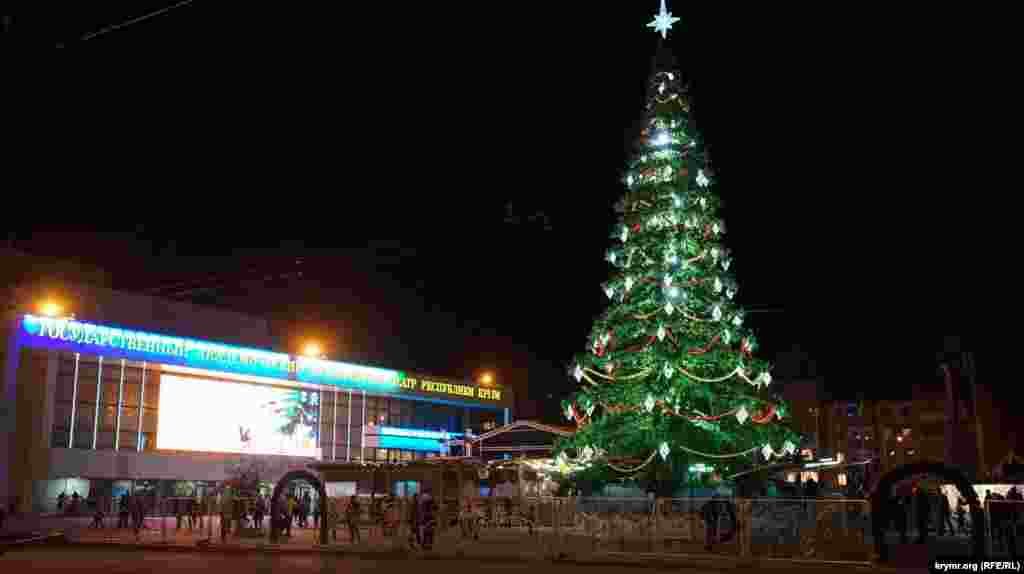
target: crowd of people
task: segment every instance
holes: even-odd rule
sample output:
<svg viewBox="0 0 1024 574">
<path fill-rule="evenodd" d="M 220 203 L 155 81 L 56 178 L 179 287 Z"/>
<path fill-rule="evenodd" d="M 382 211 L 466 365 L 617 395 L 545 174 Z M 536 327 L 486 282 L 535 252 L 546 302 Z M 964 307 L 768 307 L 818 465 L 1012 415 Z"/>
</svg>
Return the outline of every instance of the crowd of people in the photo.
<svg viewBox="0 0 1024 574">
<path fill-rule="evenodd" d="M 895 497 L 890 503 L 887 526 L 894 526 L 899 533 L 901 543 L 908 543 L 912 517 L 918 534 L 916 542 L 922 544 L 927 542 L 933 526 L 939 536 L 945 536 L 947 532 L 953 536 L 969 536 L 976 525 L 969 523 L 970 509 L 968 501 L 961 496 L 955 505 L 950 505 L 946 496 L 932 496 L 924 487 L 918 487 L 912 496 Z M 989 533 L 996 548 L 1006 550 L 1016 557 L 1016 539 L 1020 520 L 1024 510 L 1024 496 L 1015 485 L 1005 496 L 987 490 L 981 511 L 987 511 L 991 529 Z M 1015 502 L 1019 504 L 998 504 L 1003 501 Z"/>
</svg>

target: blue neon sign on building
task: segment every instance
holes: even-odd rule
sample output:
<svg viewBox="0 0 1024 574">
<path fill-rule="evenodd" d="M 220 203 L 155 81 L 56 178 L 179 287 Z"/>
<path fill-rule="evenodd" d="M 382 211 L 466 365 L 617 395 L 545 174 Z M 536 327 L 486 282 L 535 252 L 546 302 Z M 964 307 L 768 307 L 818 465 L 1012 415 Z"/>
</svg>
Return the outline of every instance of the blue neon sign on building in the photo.
<svg viewBox="0 0 1024 574">
<path fill-rule="evenodd" d="M 111 357 L 298 381 L 308 383 L 383 392 L 396 392 L 405 376 L 403 372 L 300 357 L 296 359 L 287 354 L 192 339 L 168 336 L 94 324 L 76 320 L 49 318 L 25 315 L 22 321 L 20 338 L 30 346 Z"/>
</svg>

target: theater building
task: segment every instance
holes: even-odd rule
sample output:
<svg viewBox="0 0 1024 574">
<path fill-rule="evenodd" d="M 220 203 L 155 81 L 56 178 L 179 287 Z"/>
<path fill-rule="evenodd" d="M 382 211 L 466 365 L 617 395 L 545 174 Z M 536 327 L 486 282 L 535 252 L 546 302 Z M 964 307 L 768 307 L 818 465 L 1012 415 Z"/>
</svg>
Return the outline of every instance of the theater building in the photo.
<svg viewBox="0 0 1024 574">
<path fill-rule="evenodd" d="M 467 430 L 479 430 L 511 422 L 511 391 L 407 372 L 292 355 L 258 347 L 273 341 L 265 321 L 228 312 L 93 288 L 79 288 L 73 293 L 76 317 L 45 317 L 19 309 L 5 319 L 2 361 L 4 444 L 0 453 L 0 495 L 24 511 L 54 511 L 59 493 L 99 499 L 119 496 L 123 491 L 153 490 L 163 496 L 200 494 L 249 469 L 257 469 L 261 480 L 275 481 L 288 471 L 316 462 L 407 461 L 444 455 Z"/>
</svg>

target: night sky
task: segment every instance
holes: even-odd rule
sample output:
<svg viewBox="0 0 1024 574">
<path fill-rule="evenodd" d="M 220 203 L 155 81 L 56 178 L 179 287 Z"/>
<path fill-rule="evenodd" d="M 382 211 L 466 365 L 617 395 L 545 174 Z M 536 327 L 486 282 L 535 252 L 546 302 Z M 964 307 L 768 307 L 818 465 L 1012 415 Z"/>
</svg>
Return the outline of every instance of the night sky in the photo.
<svg viewBox="0 0 1024 574">
<path fill-rule="evenodd" d="M 615 220 L 612 205 L 624 191 L 620 180 L 637 128 L 658 36 L 646 28 L 659 4 L 652 0 L 598 4 L 446 3 L 373 3 L 324 13 L 264 4 L 235 11 L 205 0 L 81 43 L 82 36 L 171 2 L 104 3 L 51 19 L 14 19 L 19 37 L 77 48 L 106 46 L 133 58 L 116 80 L 83 80 L 66 93 L 76 119 L 49 143 L 39 174 L 63 190 L 59 209 L 76 225 L 44 225 L 32 217 L 12 236 L 17 249 L 100 264 L 113 273 L 115 288 L 181 297 L 272 317 L 293 351 L 309 335 L 325 341 L 331 358 L 463 378 L 491 368 L 520 394 L 522 416 L 557 418 L 557 402 L 574 387 L 564 367 L 585 344 L 591 321 L 607 301 L 599 286 L 609 273 L 603 258 Z M 740 302 L 757 312 L 750 319 L 767 358 L 799 344 L 831 388 L 867 390 L 935 377 L 936 353 L 949 333 L 977 346 L 981 284 L 964 278 L 959 267 L 978 254 L 966 226 L 973 220 L 961 171 L 967 163 L 951 141 L 950 98 L 933 96 L 952 60 L 897 50 L 900 24 L 874 20 L 869 36 L 857 15 L 789 13 L 787 8 L 698 9 L 678 1 L 668 7 L 683 19 L 668 39 L 691 86 L 696 123 L 708 141 L 736 263 Z"/>
</svg>

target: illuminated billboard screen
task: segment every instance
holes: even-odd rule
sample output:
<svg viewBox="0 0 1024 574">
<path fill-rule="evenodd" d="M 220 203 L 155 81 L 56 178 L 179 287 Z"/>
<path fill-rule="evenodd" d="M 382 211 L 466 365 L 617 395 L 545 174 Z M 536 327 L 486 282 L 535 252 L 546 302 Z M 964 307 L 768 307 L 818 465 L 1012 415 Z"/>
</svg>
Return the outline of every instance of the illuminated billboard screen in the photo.
<svg viewBox="0 0 1024 574">
<path fill-rule="evenodd" d="M 291 389 L 251 384 L 224 382 L 163 374 L 161 378 L 157 434 L 157 449 L 320 457 L 317 441 L 319 396 L 316 390 Z"/>
</svg>

